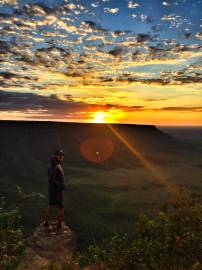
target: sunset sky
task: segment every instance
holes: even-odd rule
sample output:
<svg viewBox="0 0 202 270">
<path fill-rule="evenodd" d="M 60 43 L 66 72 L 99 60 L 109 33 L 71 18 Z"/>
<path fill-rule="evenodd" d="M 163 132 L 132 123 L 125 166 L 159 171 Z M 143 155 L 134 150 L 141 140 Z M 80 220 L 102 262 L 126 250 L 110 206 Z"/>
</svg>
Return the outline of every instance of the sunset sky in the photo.
<svg viewBox="0 0 202 270">
<path fill-rule="evenodd" d="M 0 119 L 13 119 L 63 121 L 94 122 L 146 124 L 165 125 L 202 125 L 202 15 L 202 0 L 137 0 L 133 1 L 123 0 L 52 0 L 46 1 L 0 0 Z"/>
</svg>

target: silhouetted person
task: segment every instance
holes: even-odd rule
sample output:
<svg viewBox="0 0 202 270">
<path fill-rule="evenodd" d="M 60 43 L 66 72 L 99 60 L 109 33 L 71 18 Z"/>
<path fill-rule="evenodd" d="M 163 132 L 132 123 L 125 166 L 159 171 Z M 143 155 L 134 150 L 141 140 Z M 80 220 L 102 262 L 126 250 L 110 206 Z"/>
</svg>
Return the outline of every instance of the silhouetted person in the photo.
<svg viewBox="0 0 202 270">
<path fill-rule="evenodd" d="M 63 162 L 64 158 L 64 153 L 62 149 L 56 151 L 54 156 L 51 158 L 50 163 L 48 167 L 48 175 L 49 187 L 48 191 L 49 197 L 49 204 L 47 210 L 45 222 L 45 226 L 46 228 L 50 228 L 50 221 L 53 207 L 57 207 L 57 229 L 61 228 L 61 224 L 63 219 L 64 213 L 63 192 L 63 191 L 65 187 L 64 182 L 64 173 L 61 164 Z"/>
</svg>

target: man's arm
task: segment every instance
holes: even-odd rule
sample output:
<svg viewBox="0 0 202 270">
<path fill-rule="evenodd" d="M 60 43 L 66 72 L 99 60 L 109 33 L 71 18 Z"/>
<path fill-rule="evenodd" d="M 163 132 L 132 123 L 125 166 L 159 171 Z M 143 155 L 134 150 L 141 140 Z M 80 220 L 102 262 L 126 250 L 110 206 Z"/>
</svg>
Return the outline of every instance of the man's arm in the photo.
<svg viewBox="0 0 202 270">
<path fill-rule="evenodd" d="M 60 166 L 56 166 L 56 176 L 54 181 L 55 187 L 56 185 L 59 189 L 64 190 L 65 187 L 64 182 L 64 174 L 61 167 Z"/>
</svg>

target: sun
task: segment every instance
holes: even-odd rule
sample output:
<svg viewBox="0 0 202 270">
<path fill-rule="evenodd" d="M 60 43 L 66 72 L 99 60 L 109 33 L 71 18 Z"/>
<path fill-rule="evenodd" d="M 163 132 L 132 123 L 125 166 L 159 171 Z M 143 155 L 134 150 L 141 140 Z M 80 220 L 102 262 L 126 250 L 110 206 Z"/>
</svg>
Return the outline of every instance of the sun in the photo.
<svg viewBox="0 0 202 270">
<path fill-rule="evenodd" d="M 117 123 L 119 119 L 123 118 L 124 114 L 125 113 L 121 110 L 115 109 L 113 108 L 106 111 L 102 111 L 102 110 L 91 112 L 90 117 L 90 122 L 97 123 Z"/>
<path fill-rule="evenodd" d="M 105 123 L 108 121 L 106 120 L 107 114 L 106 113 L 102 111 L 97 111 L 99 112 L 95 112 L 93 116 L 93 122 L 96 123 Z"/>
</svg>

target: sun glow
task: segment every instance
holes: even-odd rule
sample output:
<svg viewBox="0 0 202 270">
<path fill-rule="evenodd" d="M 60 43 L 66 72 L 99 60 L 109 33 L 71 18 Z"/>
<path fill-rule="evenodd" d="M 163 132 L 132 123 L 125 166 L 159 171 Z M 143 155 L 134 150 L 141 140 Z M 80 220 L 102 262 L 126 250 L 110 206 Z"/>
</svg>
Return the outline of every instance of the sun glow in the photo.
<svg viewBox="0 0 202 270">
<path fill-rule="evenodd" d="M 122 119 L 125 115 L 125 114 L 122 110 L 118 109 L 115 109 L 113 108 L 106 111 L 101 110 L 92 112 L 90 116 L 89 120 L 94 123 L 118 123 L 120 119 Z"/>
<path fill-rule="evenodd" d="M 97 111 L 99 112 L 95 112 L 93 118 L 93 122 L 96 123 L 105 123 L 108 121 L 106 120 L 107 114 L 106 113 L 102 111 Z"/>
</svg>

